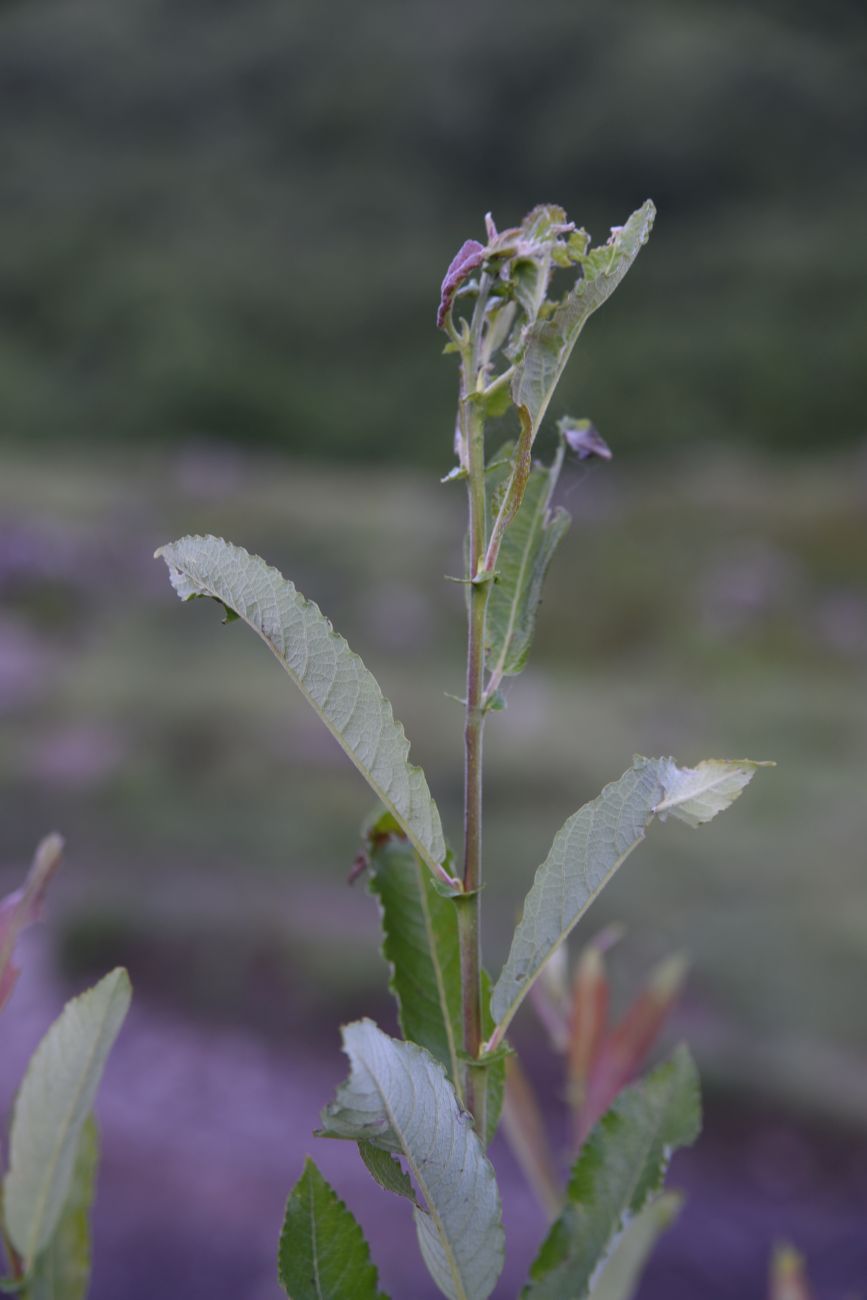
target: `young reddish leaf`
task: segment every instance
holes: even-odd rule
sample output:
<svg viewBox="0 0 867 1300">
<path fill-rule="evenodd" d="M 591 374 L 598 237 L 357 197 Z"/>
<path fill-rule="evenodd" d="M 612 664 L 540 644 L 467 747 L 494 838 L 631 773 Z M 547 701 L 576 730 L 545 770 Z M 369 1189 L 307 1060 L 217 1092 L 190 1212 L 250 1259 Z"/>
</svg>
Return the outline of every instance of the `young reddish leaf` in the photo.
<svg viewBox="0 0 867 1300">
<path fill-rule="evenodd" d="M 442 328 L 447 317 L 457 290 L 467 277 L 484 261 L 487 251 L 483 245 L 476 240 L 469 239 L 463 244 L 451 262 L 442 283 L 440 301 L 437 316 L 437 327 Z"/>
<path fill-rule="evenodd" d="M 588 1081 L 607 1025 L 610 991 L 602 951 L 594 944 L 590 944 L 581 955 L 574 974 L 570 1022 L 568 1057 L 568 1091 L 570 1106 L 582 1111 L 586 1098 Z"/>
<path fill-rule="evenodd" d="M 680 992 L 686 971 L 686 963 L 682 957 L 675 956 L 661 963 L 653 970 L 644 990 L 633 1003 L 617 1026 L 602 1040 L 592 1064 L 578 1121 L 578 1141 L 582 1142 L 599 1118 L 605 1113 L 623 1087 L 637 1076 L 648 1057 Z"/>
<path fill-rule="evenodd" d="M 20 972 L 13 960 L 15 944 L 22 930 L 40 919 L 44 897 L 49 883 L 61 860 L 64 844 L 60 835 L 51 834 L 40 842 L 24 885 L 0 902 L 0 1011 L 9 999 Z"/>
<path fill-rule="evenodd" d="M 790 1245 L 782 1244 L 776 1247 L 772 1258 L 769 1300 L 812 1300 L 812 1293 L 807 1278 L 803 1259 Z"/>
</svg>

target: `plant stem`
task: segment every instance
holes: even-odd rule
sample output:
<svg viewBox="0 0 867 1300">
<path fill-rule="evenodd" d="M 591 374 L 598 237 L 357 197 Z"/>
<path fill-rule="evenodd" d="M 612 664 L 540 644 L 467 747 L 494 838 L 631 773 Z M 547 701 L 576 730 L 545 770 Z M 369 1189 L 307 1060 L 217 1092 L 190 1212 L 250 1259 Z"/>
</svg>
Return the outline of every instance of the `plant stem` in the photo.
<svg viewBox="0 0 867 1300">
<path fill-rule="evenodd" d="M 484 444 L 484 422 L 478 402 L 474 398 L 487 291 L 483 276 L 462 368 L 460 419 L 468 460 L 469 531 L 468 536 L 468 637 L 465 729 L 464 798 L 464 896 L 457 900 L 462 983 L 463 1047 L 468 1057 L 478 1058 L 482 1041 L 481 990 L 480 895 L 482 880 L 482 774 L 484 711 L 483 704 L 485 619 L 490 582 L 474 581 L 483 564 L 486 542 L 486 510 Z M 485 1133 L 485 1091 L 482 1072 L 468 1063 L 465 1072 L 465 1100 L 480 1133 Z"/>
</svg>

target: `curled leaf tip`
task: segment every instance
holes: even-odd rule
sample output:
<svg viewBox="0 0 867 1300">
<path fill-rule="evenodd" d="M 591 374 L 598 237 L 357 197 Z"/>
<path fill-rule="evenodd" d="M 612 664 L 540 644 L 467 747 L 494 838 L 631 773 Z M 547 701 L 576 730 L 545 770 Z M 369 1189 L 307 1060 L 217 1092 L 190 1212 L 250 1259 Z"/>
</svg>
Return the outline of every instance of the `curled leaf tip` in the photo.
<svg viewBox="0 0 867 1300">
<path fill-rule="evenodd" d="M 486 249 L 479 241 L 471 239 L 465 241 L 449 265 L 442 283 L 440 301 L 437 316 L 437 327 L 442 329 L 457 290 L 464 281 L 484 260 Z"/>
</svg>

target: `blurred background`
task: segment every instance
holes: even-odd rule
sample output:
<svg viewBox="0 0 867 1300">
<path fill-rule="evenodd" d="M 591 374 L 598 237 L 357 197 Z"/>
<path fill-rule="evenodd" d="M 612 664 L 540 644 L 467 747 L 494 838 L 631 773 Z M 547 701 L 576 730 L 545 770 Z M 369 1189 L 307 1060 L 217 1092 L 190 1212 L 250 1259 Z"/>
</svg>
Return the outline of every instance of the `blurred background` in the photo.
<svg viewBox="0 0 867 1300">
<path fill-rule="evenodd" d="M 553 564 L 532 661 L 488 729 L 486 948 L 496 970 L 530 878 L 562 820 L 642 752 L 775 758 L 729 815 L 701 833 L 661 826 L 599 901 L 587 930 L 617 918 L 629 928 L 611 963 L 622 998 L 669 951 L 690 957 L 691 981 L 667 1039 L 689 1038 L 707 1086 L 706 1136 L 672 1171 L 692 1199 L 648 1273 L 641 1300 L 738 1300 L 762 1296 L 772 1242 L 789 1237 L 809 1255 L 817 1300 L 867 1297 L 867 1029 L 863 993 L 867 964 L 867 430 L 865 177 L 867 16 L 857 0 L 788 4 L 479 0 L 475 3 L 224 0 L 7 0 L 0 11 L 0 719 L 0 894 L 16 885 L 38 837 L 57 827 L 70 848 L 44 927 L 24 944 L 25 974 L 1 1025 L 0 1108 L 7 1109 L 27 1056 L 67 996 L 119 961 L 131 968 L 137 1001 L 106 1078 L 93 1300 L 276 1298 L 273 1257 L 285 1196 L 310 1150 L 369 1230 L 383 1285 L 395 1298 L 430 1294 L 414 1245 L 351 1152 L 308 1136 L 343 1069 L 336 1025 L 363 1012 L 392 1027 L 373 900 L 346 880 L 369 801 L 363 784 L 255 639 L 202 602 L 182 610 L 151 553 L 184 531 L 218 532 L 269 557 L 334 619 L 392 698 L 456 841 L 460 822 L 461 714 L 463 623 L 461 590 L 442 577 L 460 570 L 463 491 L 437 481 L 450 468 L 456 369 L 433 326 L 440 278 L 460 242 L 481 235 L 487 209 L 506 227 L 539 201 L 558 202 L 599 241 L 649 195 L 660 209 L 655 233 L 629 277 L 582 337 L 550 415 L 591 416 L 616 453 L 611 465 L 570 467 L 559 495 L 575 521 Z M 513 1297 L 544 1227 L 503 1146 L 497 1146 L 511 1251 L 498 1297 Z M 565 1126 L 557 1069 L 528 1010 L 515 1027 L 556 1133 Z"/>
</svg>

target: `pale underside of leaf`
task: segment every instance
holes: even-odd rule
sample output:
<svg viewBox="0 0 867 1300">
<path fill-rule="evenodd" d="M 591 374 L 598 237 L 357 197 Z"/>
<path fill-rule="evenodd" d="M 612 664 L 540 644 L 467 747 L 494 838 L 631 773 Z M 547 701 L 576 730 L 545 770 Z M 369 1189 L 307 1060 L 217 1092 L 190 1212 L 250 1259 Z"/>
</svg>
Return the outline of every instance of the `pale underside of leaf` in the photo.
<svg viewBox="0 0 867 1300">
<path fill-rule="evenodd" d="M 584 324 L 615 290 L 628 271 L 650 234 L 655 214 L 654 205 L 649 200 L 632 215 L 623 227 L 613 233 L 608 244 L 592 250 L 583 263 L 583 274 L 574 287 L 557 306 L 551 316 L 537 321 L 528 328 L 519 363 L 512 381 L 513 398 L 517 406 L 526 410 L 535 436 L 554 391 Z"/>
<path fill-rule="evenodd" d="M 43 1039 L 30 1062 L 14 1107 L 10 1143 L 9 1168 L 4 1183 L 3 1198 L 6 1232 L 28 1270 L 54 1233 L 69 1192 L 82 1128 L 90 1112 L 105 1062 L 129 1007 L 131 991 L 127 972 L 118 968 L 85 993 L 69 1002 Z"/>
<path fill-rule="evenodd" d="M 385 1300 L 377 1287 L 377 1270 L 371 1261 L 368 1245 L 355 1218 L 320 1173 L 313 1161 L 308 1158 L 302 1175 L 288 1199 L 278 1254 L 279 1279 L 291 1300 L 352 1300 Z"/>
<path fill-rule="evenodd" d="M 90 1115 L 83 1126 L 74 1165 L 70 1189 L 57 1226 L 46 1247 L 37 1258 L 27 1288 L 27 1300 L 84 1300 L 87 1293 L 91 1268 L 90 1212 L 94 1196 L 99 1149 L 95 1120 Z"/>
<path fill-rule="evenodd" d="M 682 1206 L 683 1199 L 678 1193 L 670 1192 L 655 1197 L 629 1222 L 614 1247 L 601 1275 L 590 1292 L 590 1300 L 633 1300 L 649 1257 L 662 1234 L 672 1226 Z"/>
<path fill-rule="evenodd" d="M 461 1107 L 441 1064 L 428 1052 L 415 1044 L 393 1040 L 368 1019 L 343 1027 L 344 1048 L 350 1060 L 350 1077 L 338 1090 L 335 1102 L 324 1110 L 322 1135 L 371 1143 L 383 1151 L 403 1157 L 425 1208 L 414 1210 L 421 1252 L 436 1284 L 450 1300 L 486 1300 L 493 1289 L 503 1264 L 503 1234 L 499 1199 L 494 1172 L 468 1115 Z"/>
<path fill-rule="evenodd" d="M 774 766 L 769 763 L 746 760 L 705 760 L 693 768 L 681 769 L 669 758 L 661 775 L 665 793 L 662 801 L 654 811 L 662 821 L 669 813 L 694 828 L 703 824 L 731 805 L 751 780 L 757 767 Z"/>
<path fill-rule="evenodd" d="M 243 620 L 261 637 L 386 807 L 392 813 L 429 869 L 451 885 L 456 884 L 442 866 L 446 851 L 440 817 L 421 768 L 408 762 L 409 742 L 374 677 L 313 602 L 306 600 L 277 570 L 245 550 L 214 537 L 185 537 L 160 549 L 156 554 L 167 563 L 173 587 L 183 601 L 203 595 L 217 600 Z"/>
<path fill-rule="evenodd" d="M 544 578 L 556 547 L 569 526 L 570 518 L 565 510 L 550 511 L 550 502 L 558 477 L 563 455 L 561 447 L 551 468 L 535 464 L 529 476 L 520 507 L 504 535 L 497 562 L 497 579 L 489 596 L 486 620 L 486 648 L 487 666 L 493 682 L 498 682 L 504 675 L 518 674 L 525 665 L 535 627 L 536 612 L 541 599 Z"/>
<path fill-rule="evenodd" d="M 524 1300 L 586 1300 L 606 1270 L 625 1229 L 662 1188 L 672 1152 L 695 1141 L 702 1123 L 698 1076 L 686 1048 L 681 1048 L 645 1079 L 625 1090 L 591 1133 L 572 1170 L 565 1209 L 548 1234 L 531 1269 L 531 1280 L 524 1292 Z"/>
<path fill-rule="evenodd" d="M 544 965 L 646 833 L 655 813 L 665 810 L 695 826 L 731 804 L 751 778 L 757 765 L 749 761 L 713 760 L 714 773 L 725 768 L 725 780 L 715 784 L 713 812 L 706 797 L 697 816 L 696 776 L 705 766 L 682 770 L 670 758 L 637 758 L 623 777 L 607 786 L 599 796 L 570 817 L 557 834 L 545 862 L 538 868 L 512 941 L 509 955 L 492 993 L 492 1013 L 497 1025 L 497 1042 Z"/>
</svg>

